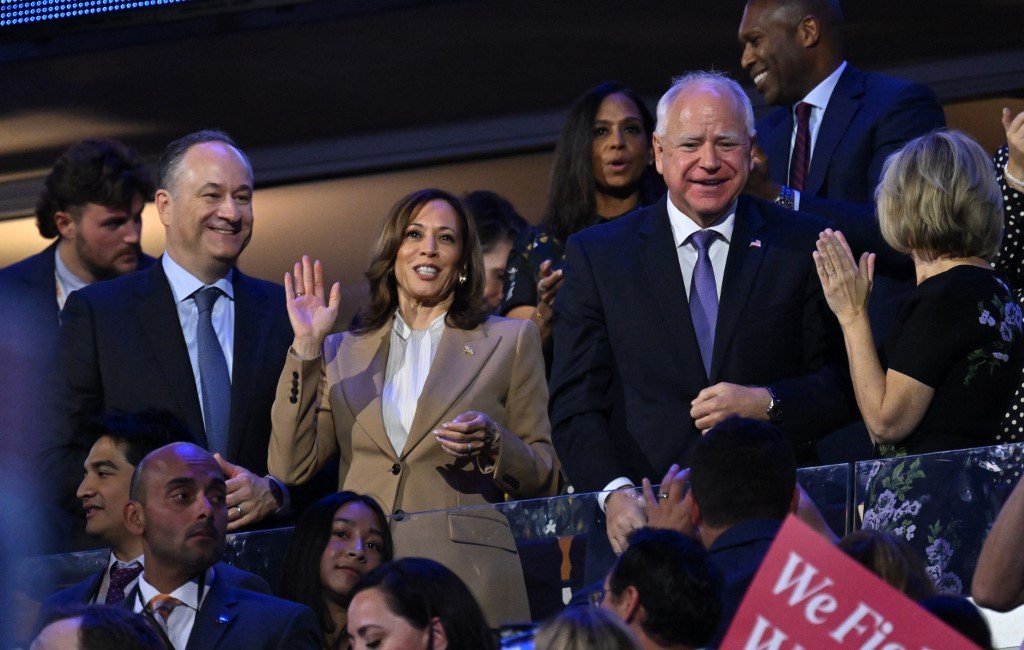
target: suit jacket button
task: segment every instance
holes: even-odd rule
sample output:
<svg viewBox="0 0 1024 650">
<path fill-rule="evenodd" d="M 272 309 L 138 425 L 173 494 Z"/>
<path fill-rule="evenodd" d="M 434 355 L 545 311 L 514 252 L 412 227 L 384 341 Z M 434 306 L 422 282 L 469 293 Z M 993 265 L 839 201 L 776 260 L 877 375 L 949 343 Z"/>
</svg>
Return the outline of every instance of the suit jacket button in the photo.
<svg viewBox="0 0 1024 650">
<path fill-rule="evenodd" d="M 395 511 L 392 515 L 392 519 L 395 521 L 400 521 L 404 519 L 405 515 L 403 510 L 400 509 Z"/>
<path fill-rule="evenodd" d="M 396 463 L 391 467 L 391 472 L 393 475 L 397 475 L 401 472 L 401 468 L 400 464 Z"/>
<path fill-rule="evenodd" d="M 298 402 L 297 397 L 293 395 L 289 399 L 290 403 L 295 404 Z"/>
<path fill-rule="evenodd" d="M 292 373 L 293 383 L 297 381 L 299 378 L 299 374 L 297 371 L 293 371 Z"/>
</svg>

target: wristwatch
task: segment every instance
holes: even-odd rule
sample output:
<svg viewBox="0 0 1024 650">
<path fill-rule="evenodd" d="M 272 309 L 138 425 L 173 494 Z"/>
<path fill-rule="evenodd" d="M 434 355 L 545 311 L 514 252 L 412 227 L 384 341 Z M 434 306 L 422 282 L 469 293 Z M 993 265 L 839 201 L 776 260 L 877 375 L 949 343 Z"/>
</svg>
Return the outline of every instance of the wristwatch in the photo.
<svg viewBox="0 0 1024 650">
<path fill-rule="evenodd" d="M 795 201 L 795 191 L 791 188 L 784 185 L 780 187 L 779 193 L 774 200 L 775 203 L 789 209 L 794 209 Z"/>
<path fill-rule="evenodd" d="M 768 391 L 770 398 L 770 403 L 766 410 L 766 414 L 769 420 L 774 424 L 781 424 L 782 420 L 782 406 L 781 401 L 770 387 L 766 386 L 764 388 Z"/>
</svg>

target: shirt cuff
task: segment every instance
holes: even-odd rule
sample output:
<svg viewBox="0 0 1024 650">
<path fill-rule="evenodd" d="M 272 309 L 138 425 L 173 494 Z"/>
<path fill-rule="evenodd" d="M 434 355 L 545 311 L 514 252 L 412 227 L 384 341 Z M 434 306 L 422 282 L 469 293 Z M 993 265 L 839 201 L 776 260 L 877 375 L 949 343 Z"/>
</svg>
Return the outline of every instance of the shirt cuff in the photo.
<svg viewBox="0 0 1024 650">
<path fill-rule="evenodd" d="M 799 210 L 800 205 L 801 191 L 793 189 L 793 210 Z"/>
<path fill-rule="evenodd" d="M 287 487 L 283 482 L 269 474 L 265 477 L 280 490 L 281 498 L 281 504 L 277 510 L 272 515 L 276 517 L 281 516 L 288 516 L 291 512 L 291 501 L 290 492 Z"/>
<path fill-rule="evenodd" d="M 604 512 L 606 507 L 606 501 L 611 492 L 623 487 L 635 487 L 635 485 L 629 478 L 621 477 L 612 481 L 605 486 L 602 492 L 598 493 L 598 501 L 601 511 Z"/>
</svg>

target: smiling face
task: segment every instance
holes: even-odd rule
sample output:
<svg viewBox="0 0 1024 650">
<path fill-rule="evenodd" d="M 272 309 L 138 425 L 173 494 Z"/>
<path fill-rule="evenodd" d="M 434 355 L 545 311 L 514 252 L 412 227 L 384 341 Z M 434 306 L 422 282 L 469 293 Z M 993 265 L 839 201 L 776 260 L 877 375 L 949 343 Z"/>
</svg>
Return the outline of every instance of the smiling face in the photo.
<svg viewBox="0 0 1024 650">
<path fill-rule="evenodd" d="M 129 504 L 127 521 L 130 531 L 143 535 L 147 576 L 155 574 L 191 577 L 213 565 L 222 555 L 227 522 L 226 491 L 224 475 L 216 461 L 206 451 L 187 443 L 176 443 L 157 450 L 144 459 L 143 483 L 145 491 L 140 499 Z"/>
<path fill-rule="evenodd" d="M 655 135 L 655 156 L 657 169 L 664 177 L 672 203 L 687 216 L 703 227 L 707 227 L 724 214 L 745 185 L 751 166 L 751 139 L 748 132 L 743 107 L 734 95 L 724 88 L 704 83 L 697 83 L 679 91 L 669 104 L 664 135 Z"/>
<path fill-rule="evenodd" d="M 396 256 L 394 271 L 399 299 L 399 308 L 405 314 L 414 306 L 446 308 L 451 302 L 458 272 L 458 265 L 462 255 L 464 239 L 459 218 L 452 206 L 443 200 L 435 199 L 425 204 L 415 213 L 407 226 Z"/>
<path fill-rule="evenodd" d="M 789 105 L 801 100 L 816 84 L 811 82 L 812 66 L 807 60 L 807 51 L 801 43 L 800 18 L 773 0 L 754 0 L 747 3 L 739 29 L 739 40 L 743 47 L 741 64 L 753 80 L 758 91 L 763 94 L 767 103 L 773 105 Z"/>
<path fill-rule="evenodd" d="M 86 532 L 91 535 L 98 536 L 107 544 L 115 548 L 120 548 L 124 539 L 130 535 L 125 526 L 124 519 L 124 508 L 128 501 L 130 482 L 134 466 L 128 462 L 124 452 L 113 439 L 103 435 L 92 447 L 84 464 L 85 475 L 76 493 L 86 513 Z"/>
<path fill-rule="evenodd" d="M 324 597 L 344 605 L 351 590 L 360 577 L 381 564 L 383 560 L 384 535 L 382 530 L 383 522 L 379 522 L 374 511 L 359 501 L 352 501 L 340 507 L 335 514 L 329 539 L 321 557 L 320 576 Z"/>
<path fill-rule="evenodd" d="M 362 590 L 353 598 L 348 611 L 348 628 L 352 641 L 353 650 L 373 649 L 380 650 L 416 650 L 430 647 L 431 626 L 417 630 L 408 621 L 391 611 L 384 594 L 378 587 Z M 437 650 L 447 647 L 444 643 L 435 638 L 432 647 Z"/>
<path fill-rule="evenodd" d="M 604 98 L 595 117 L 592 146 L 592 156 L 593 174 L 598 192 L 619 197 L 637 192 L 640 179 L 651 155 L 651 144 L 645 131 L 640 111 L 634 102 L 623 93 L 614 93 Z"/>
<path fill-rule="evenodd" d="M 167 252 L 176 262 L 205 283 L 211 283 L 224 276 L 235 263 L 251 238 L 253 223 L 253 183 L 251 171 L 236 148 L 222 142 L 205 142 L 191 146 L 183 156 L 172 179 L 172 187 L 157 190 L 156 205 L 167 236 Z"/>
</svg>

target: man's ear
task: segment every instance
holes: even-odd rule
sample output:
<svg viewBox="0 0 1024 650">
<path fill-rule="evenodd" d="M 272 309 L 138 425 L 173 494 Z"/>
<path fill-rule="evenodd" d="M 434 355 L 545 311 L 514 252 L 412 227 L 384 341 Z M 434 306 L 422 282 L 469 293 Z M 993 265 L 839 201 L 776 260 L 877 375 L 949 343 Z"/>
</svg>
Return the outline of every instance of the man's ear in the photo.
<svg viewBox="0 0 1024 650">
<path fill-rule="evenodd" d="M 124 508 L 124 520 L 125 526 L 131 534 L 140 537 L 143 535 L 145 527 L 145 518 L 142 506 L 138 501 L 129 501 Z"/>
<path fill-rule="evenodd" d="M 154 202 L 161 222 L 165 227 L 169 225 L 169 219 L 170 205 L 173 200 L 169 192 L 164 189 L 160 189 L 155 192 Z"/>
<path fill-rule="evenodd" d="M 627 585 L 620 594 L 618 594 L 612 602 L 612 605 L 619 617 L 628 624 L 632 624 L 640 613 L 641 607 L 638 590 L 632 585 Z"/>
<path fill-rule="evenodd" d="M 430 647 L 436 650 L 446 650 L 448 646 L 448 639 L 442 623 L 439 617 L 434 617 L 429 624 L 429 630 L 432 640 Z"/>
<path fill-rule="evenodd" d="M 66 240 L 74 240 L 77 232 L 77 223 L 69 212 L 61 210 L 56 212 L 54 216 L 55 220 L 55 224 L 61 237 Z"/>
<path fill-rule="evenodd" d="M 804 48 L 812 48 L 819 44 L 821 37 L 821 25 L 819 19 L 813 15 L 806 15 L 797 26 L 796 31 L 798 41 Z"/>
<path fill-rule="evenodd" d="M 659 174 L 663 173 L 662 168 L 662 157 L 664 154 L 664 150 L 660 138 L 657 134 L 653 134 L 652 139 L 652 145 L 654 161 L 655 166 Z"/>
</svg>

